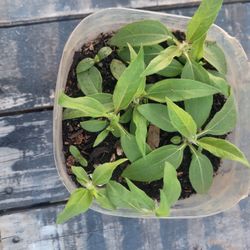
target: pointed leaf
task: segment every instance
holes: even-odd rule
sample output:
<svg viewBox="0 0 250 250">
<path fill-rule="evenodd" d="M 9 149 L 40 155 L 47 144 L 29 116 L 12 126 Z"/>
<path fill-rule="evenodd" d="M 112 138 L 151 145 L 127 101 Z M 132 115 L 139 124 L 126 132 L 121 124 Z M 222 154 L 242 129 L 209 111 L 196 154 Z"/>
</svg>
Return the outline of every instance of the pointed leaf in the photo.
<svg viewBox="0 0 250 250">
<path fill-rule="evenodd" d="M 205 42 L 204 53 L 204 58 L 213 66 L 217 69 L 220 73 L 225 74 L 227 73 L 227 65 L 225 56 L 223 50 L 218 46 L 216 42 L 207 41 Z"/>
<path fill-rule="evenodd" d="M 165 97 L 167 97 L 173 101 L 181 101 L 189 99 L 207 96 L 209 96 L 214 94 L 220 92 L 220 90 L 209 85 L 198 81 L 187 79 L 167 79 L 155 83 L 153 86 L 148 88 L 147 91 L 147 96 L 148 98 L 158 102 L 163 102 L 165 101 Z"/>
<path fill-rule="evenodd" d="M 215 114 L 211 121 L 208 123 L 204 130 L 203 134 L 219 135 L 223 135 L 233 130 L 236 125 L 237 117 L 237 113 L 235 104 L 233 94 L 231 93 L 225 104 L 223 106 L 221 110 Z"/>
<path fill-rule="evenodd" d="M 133 162 L 138 159 L 142 157 L 143 156 L 139 148 L 134 135 L 122 133 L 121 138 L 121 145 L 124 152 L 126 156 L 129 160 L 131 162 Z"/>
<path fill-rule="evenodd" d="M 166 105 L 158 104 L 150 104 L 152 103 L 148 104 L 139 105 L 137 109 L 149 122 L 155 125 L 161 129 L 168 132 L 172 132 L 176 131 L 176 130 L 171 123 L 169 116 L 167 107 Z"/>
<path fill-rule="evenodd" d="M 103 185 L 107 183 L 108 183 L 112 176 L 112 174 L 116 167 L 123 163 L 124 162 L 128 160 L 125 158 L 124 158 L 116 161 L 102 164 L 96 167 L 96 168 L 93 173 L 92 178 L 94 184 L 97 185 Z"/>
<path fill-rule="evenodd" d="M 222 5 L 223 0 L 203 0 L 200 5 L 198 9 L 195 13 L 191 20 L 189 21 L 187 29 L 187 39 L 189 42 L 193 42 L 199 39 L 205 35 L 210 27 L 214 22 Z"/>
<path fill-rule="evenodd" d="M 215 72 L 211 73 L 211 71 L 209 72 L 208 73 L 210 80 L 210 85 L 211 85 L 220 90 L 221 93 L 227 97 L 229 94 L 230 90 L 230 86 L 228 82 L 222 77 L 220 76 L 216 73 Z M 218 75 L 215 75 L 216 74 Z"/>
<path fill-rule="evenodd" d="M 105 140 L 105 139 L 108 135 L 109 134 L 109 130 L 106 129 L 104 130 L 103 131 L 99 133 L 94 142 L 93 147 L 95 147 Z"/>
<path fill-rule="evenodd" d="M 182 161 L 184 146 L 167 145 L 156 149 L 142 158 L 134 162 L 125 169 L 122 174 L 123 177 L 126 177 L 132 180 L 143 181 L 149 182 L 163 178 L 164 166 L 165 162 L 167 161 L 173 165 L 178 168 Z"/>
<path fill-rule="evenodd" d="M 115 208 L 116 207 L 112 204 L 107 195 L 106 189 L 98 189 L 97 196 L 95 197 L 96 199 L 96 201 L 100 207 L 105 208 L 103 209 L 114 210 Z"/>
<path fill-rule="evenodd" d="M 143 50 L 144 49 L 141 49 L 136 59 L 125 69 L 123 73 L 120 77 L 118 81 L 114 90 L 113 98 L 113 102 L 115 107 L 115 110 L 119 110 L 127 108 L 128 106 L 141 89 L 144 89 L 145 83 L 145 77 L 140 76 L 144 69 Z"/>
<path fill-rule="evenodd" d="M 213 154 L 218 157 L 219 157 L 240 162 L 241 163 L 246 166 L 250 167 L 250 165 L 248 161 L 242 152 L 234 145 L 228 141 L 221 139 L 210 137 L 206 137 L 199 139 L 197 142 L 199 146 Z"/>
<path fill-rule="evenodd" d="M 175 167 L 171 164 L 169 162 L 165 162 L 164 173 L 163 181 L 164 185 L 163 186 L 163 190 L 166 196 L 169 206 L 171 206 L 176 203 L 176 202 L 179 198 L 181 194 L 181 186 L 179 181 L 177 177 L 177 173 Z"/>
<path fill-rule="evenodd" d="M 182 71 L 183 67 L 183 66 L 180 62 L 175 59 L 173 59 L 169 65 L 165 68 L 158 72 L 156 73 L 159 75 L 167 77 L 174 77 L 180 75 Z"/>
<path fill-rule="evenodd" d="M 155 211 L 156 215 L 156 216 L 161 217 L 165 217 L 169 216 L 170 212 L 170 206 L 167 199 L 165 192 L 162 190 L 160 190 L 160 200 L 159 207 L 157 207 Z"/>
<path fill-rule="evenodd" d="M 78 74 L 82 72 L 86 71 L 91 68 L 94 64 L 95 63 L 94 59 L 90 58 L 86 58 L 82 60 L 78 63 L 78 64 L 76 68 L 76 73 Z"/>
<path fill-rule="evenodd" d="M 193 188 L 194 188 L 196 192 L 202 194 L 207 193 L 212 184 L 213 180 L 213 167 L 210 161 L 205 155 L 198 151 L 194 150 L 192 155 L 192 160 L 189 169 L 189 178 Z"/>
<path fill-rule="evenodd" d="M 205 34 L 198 39 L 193 42 L 192 45 L 190 53 L 192 58 L 196 61 L 198 61 L 203 58 L 204 54 L 204 44 L 207 34 L 206 32 Z"/>
<path fill-rule="evenodd" d="M 106 187 L 106 191 L 108 198 L 115 207 L 120 208 L 131 208 L 130 203 L 131 198 L 131 194 L 130 191 L 120 184 L 114 181 L 110 181 L 107 185 Z"/>
<path fill-rule="evenodd" d="M 136 58 L 139 52 L 140 51 L 136 52 L 132 46 L 128 43 L 127 43 L 129 51 L 130 57 L 130 62 L 134 61 Z M 145 57 L 145 54 L 144 55 Z"/>
<path fill-rule="evenodd" d="M 85 117 L 89 115 L 86 112 L 77 110 L 75 109 L 71 109 L 67 108 L 63 110 L 63 120 L 72 119 L 76 118 Z"/>
<path fill-rule="evenodd" d="M 209 116 L 212 107 L 213 101 L 213 96 L 208 96 L 204 97 L 196 98 L 184 101 L 185 105 L 185 109 L 192 117 L 196 123 L 198 128 L 202 126 Z M 207 71 L 198 63 L 194 61 L 188 60 L 187 61 L 183 69 L 181 77 L 183 78 L 195 80 L 205 83 L 209 84 L 210 80 Z"/>
<path fill-rule="evenodd" d="M 98 69 L 94 66 L 89 69 L 88 70 L 77 74 L 77 80 L 79 88 L 80 88 L 85 95 L 89 95 L 97 93 L 102 92 L 102 78 L 101 74 Z"/>
<path fill-rule="evenodd" d="M 132 46 L 151 45 L 160 43 L 167 40 L 168 38 L 173 36 L 168 30 L 165 25 L 158 21 L 154 20 L 142 20 L 144 21 L 139 21 L 131 23 L 122 27 L 109 41 L 110 45 L 114 45 L 118 47 L 125 47 L 128 43 Z"/>
<path fill-rule="evenodd" d="M 61 224 L 65 222 L 73 217 L 85 212 L 86 211 L 88 210 L 92 203 L 93 198 L 92 195 L 89 190 L 87 190 L 83 188 L 78 188 L 72 193 L 63 211 L 58 215 L 57 220 L 57 224 Z"/>
<path fill-rule="evenodd" d="M 112 74 L 115 78 L 116 79 L 118 80 L 126 68 L 125 64 L 121 61 L 116 59 L 113 59 L 110 64 L 110 69 Z"/>
<path fill-rule="evenodd" d="M 140 189 L 128 179 L 126 177 L 126 181 L 133 196 L 137 198 L 136 199 L 140 206 L 142 208 L 150 210 L 153 210 L 155 205 L 153 200 L 143 191 Z"/>
<path fill-rule="evenodd" d="M 142 155 L 144 156 L 146 153 L 146 147 L 147 129 L 147 120 L 139 113 L 137 109 L 134 109 L 133 114 L 133 121 L 136 127 L 135 134 L 136 141 Z"/>
<path fill-rule="evenodd" d="M 96 120 L 92 119 L 94 120 L 83 121 L 85 122 L 80 122 L 81 127 L 86 130 L 90 132 L 98 132 L 103 130 L 108 124 L 109 123 L 105 120 Z"/>
<path fill-rule="evenodd" d="M 197 127 L 192 117 L 186 112 L 170 100 L 171 99 L 166 98 L 170 120 L 172 124 L 176 129 L 178 131 L 185 137 L 192 141 L 193 140 L 197 139 L 196 138 Z"/>
<path fill-rule="evenodd" d="M 90 95 L 87 97 L 90 97 L 100 102 L 105 108 L 106 112 L 114 111 L 114 107 L 112 98 L 113 98 L 112 94 L 106 93 L 97 93 L 95 94 Z"/>
<path fill-rule="evenodd" d="M 86 187 L 86 185 L 89 181 L 90 183 L 90 180 L 87 173 L 82 167 L 72 166 L 71 169 L 73 174 L 77 177 L 77 181 L 82 185 Z"/>
<path fill-rule="evenodd" d="M 94 118 L 97 117 L 101 117 L 105 115 L 107 111 L 106 110 L 106 109 L 100 102 L 93 98 L 87 96 L 74 98 L 68 96 L 63 93 L 60 96 L 58 101 L 59 105 L 60 105 L 66 108 L 75 109 L 84 112 L 86 116 L 89 116 Z"/>
<path fill-rule="evenodd" d="M 160 71 L 167 67 L 172 61 L 174 57 L 177 57 L 181 55 L 182 53 L 180 49 L 177 46 L 173 45 L 171 46 L 170 46 L 164 50 L 157 56 L 153 59 L 152 59 L 147 67 L 143 73 L 143 76 L 151 75 Z"/>
<path fill-rule="evenodd" d="M 88 164 L 87 160 L 83 157 L 77 147 L 73 145 L 72 144 L 69 148 L 69 150 L 71 154 L 75 159 L 78 162 L 83 166 L 87 166 Z"/>
</svg>

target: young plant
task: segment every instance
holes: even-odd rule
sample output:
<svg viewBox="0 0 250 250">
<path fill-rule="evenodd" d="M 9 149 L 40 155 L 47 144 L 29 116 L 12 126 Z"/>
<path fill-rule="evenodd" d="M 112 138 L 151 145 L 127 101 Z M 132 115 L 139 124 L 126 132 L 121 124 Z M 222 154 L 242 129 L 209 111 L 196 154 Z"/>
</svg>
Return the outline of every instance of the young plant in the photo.
<svg viewBox="0 0 250 250">
<path fill-rule="evenodd" d="M 203 0 L 198 9 L 188 24 L 186 33 L 186 40 L 180 42 L 170 30 L 158 20 L 146 20 L 134 22 L 124 26 L 113 35 L 109 41 L 111 48 L 105 47 L 100 50 L 94 58 L 84 58 L 76 67 L 77 83 L 84 95 L 73 99 L 62 92 L 59 99 L 59 104 L 65 108 L 63 114 L 64 119 L 70 119 L 81 118 L 79 125 L 86 131 L 97 137 L 91 147 L 95 147 L 102 143 L 111 132 L 120 143 L 122 152 L 118 160 L 104 163 L 96 167 L 94 171 L 90 173 L 87 160 L 75 146 L 70 146 L 69 152 L 81 166 L 72 166 L 72 171 L 81 187 L 76 189 L 72 194 L 63 212 L 59 214 L 57 222 L 61 223 L 87 210 L 94 200 L 104 209 L 131 209 L 135 212 L 147 215 L 155 215 L 161 217 L 168 216 L 171 208 L 179 198 L 181 193 L 181 185 L 178 179 L 177 172 L 187 149 L 191 152 L 192 157 L 189 169 L 189 179 L 196 192 L 202 194 L 207 193 L 212 184 L 213 178 L 213 167 L 209 158 L 204 154 L 205 150 L 220 158 L 237 161 L 248 167 L 249 163 L 243 153 L 230 142 L 219 137 L 227 134 L 233 130 L 236 124 L 237 113 L 234 100 L 233 91 L 226 79 L 227 66 L 225 57 L 221 48 L 214 42 L 206 41 L 206 36 L 210 27 L 215 20 L 222 4 L 222 0 Z M 110 71 L 116 80 L 113 93 L 105 93 L 98 63 L 106 57 L 110 55 L 113 50 L 120 59 L 113 59 L 109 65 Z M 157 180 L 162 180 L 163 184 L 158 201 L 150 197 L 142 190 L 132 181 L 148 183 Z M 220 111 L 210 118 L 215 93 L 227 99 Z M 160 142 L 160 131 L 169 133 L 176 132 L 168 144 Z M 122 164 L 123 170 L 118 182 L 113 179 L 113 171 Z M 157 77 L 150 79 L 150 75 L 154 76 L 160 75 L 162 80 L 156 82 Z"/>
</svg>

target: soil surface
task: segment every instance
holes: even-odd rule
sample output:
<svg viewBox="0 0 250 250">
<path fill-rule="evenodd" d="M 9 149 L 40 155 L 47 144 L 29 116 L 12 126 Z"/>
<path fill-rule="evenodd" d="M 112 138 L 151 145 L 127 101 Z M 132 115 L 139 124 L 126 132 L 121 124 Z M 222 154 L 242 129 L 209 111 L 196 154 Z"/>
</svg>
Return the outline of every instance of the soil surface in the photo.
<svg viewBox="0 0 250 250">
<path fill-rule="evenodd" d="M 110 132 L 109 136 L 100 144 L 94 148 L 92 147 L 98 133 L 91 133 L 81 128 L 80 123 L 84 118 L 63 121 L 63 133 L 64 151 L 67 169 L 68 173 L 76 183 L 78 185 L 70 169 L 72 165 L 77 164 L 69 152 L 69 145 L 75 145 L 80 150 L 82 154 L 88 161 L 88 166 L 84 169 L 91 174 L 97 165 L 103 163 L 116 160 L 125 157 L 121 149 L 119 138 L 114 137 Z M 75 70 L 78 63 L 83 59 L 87 57 L 94 57 L 97 53 L 99 49 L 105 46 L 110 46 L 106 43 L 113 34 L 101 34 L 93 41 L 84 45 L 80 51 L 75 53 L 72 65 L 69 73 L 65 91 L 66 94 L 72 97 L 76 97 L 83 96 L 83 93 L 78 89 Z M 178 170 L 178 178 L 182 187 L 182 191 L 180 199 L 186 198 L 195 193 L 195 191 L 192 187 L 188 175 L 189 167 L 191 160 L 191 154 L 189 148 L 187 147 L 184 152 L 183 160 Z M 116 79 L 112 75 L 109 68 L 110 62 L 115 58 L 121 60 L 116 53 L 116 48 L 112 47 L 113 50 L 112 54 L 95 66 L 100 70 L 103 80 L 103 92 L 109 93 L 113 93 L 114 88 L 116 83 Z M 151 198 L 159 200 L 159 189 L 161 189 L 163 185 L 163 180 L 159 180 L 150 183 L 140 182 L 134 182 L 137 186 L 146 192 Z M 207 121 L 208 123 L 216 112 L 220 110 L 225 102 L 225 97 L 217 93 L 214 97 L 214 101 L 210 116 Z M 118 167 L 113 174 L 112 179 L 126 186 L 124 179 L 120 175 L 129 163 L 125 162 Z M 171 133 L 160 130 L 160 146 L 169 144 L 172 137 L 179 134 L 177 132 Z M 212 163 L 215 175 L 221 163 L 219 158 L 206 151 L 203 152 L 205 153 Z M 147 79 L 147 83 L 158 81 L 165 78 L 154 74 Z M 178 31 L 173 34 L 181 41 L 185 39 L 185 35 L 181 32 Z M 207 64 L 208 69 L 212 67 Z M 166 44 L 161 44 L 166 48 Z M 225 138 L 225 136 L 220 136 L 220 138 Z M 183 106 L 181 102 L 179 106 Z"/>
</svg>

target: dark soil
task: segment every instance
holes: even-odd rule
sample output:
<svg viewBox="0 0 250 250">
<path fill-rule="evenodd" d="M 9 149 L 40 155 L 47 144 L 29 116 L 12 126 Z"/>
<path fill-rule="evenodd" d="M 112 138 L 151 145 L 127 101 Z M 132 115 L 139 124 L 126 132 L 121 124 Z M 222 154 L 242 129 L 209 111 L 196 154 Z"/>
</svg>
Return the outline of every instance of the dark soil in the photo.
<svg viewBox="0 0 250 250">
<path fill-rule="evenodd" d="M 72 174 L 70 168 L 72 165 L 77 164 L 69 152 L 69 145 L 76 145 L 83 155 L 88 161 L 88 165 L 85 169 L 88 173 L 92 173 L 96 165 L 126 157 L 121 153 L 119 139 L 115 137 L 110 133 L 108 137 L 100 144 L 94 148 L 92 146 L 98 133 L 90 133 L 81 128 L 79 123 L 85 119 L 83 118 L 79 119 L 74 119 L 63 121 L 63 133 L 64 151 L 67 169 L 73 180 L 79 185 Z M 82 96 L 83 94 L 77 86 L 77 82 L 75 70 L 78 63 L 83 59 L 87 57 L 93 57 L 97 54 L 98 50 L 104 46 L 108 46 L 107 42 L 112 34 L 101 34 L 96 40 L 84 45 L 80 51 L 75 53 L 72 66 L 69 73 L 65 91 L 66 94 L 72 97 Z M 187 147 L 184 152 L 183 160 L 178 170 L 178 178 L 180 181 L 182 188 L 181 198 L 186 198 L 195 192 L 191 185 L 188 175 L 189 167 L 191 160 L 191 154 L 189 148 Z M 114 89 L 116 82 L 109 69 L 110 62 L 115 58 L 121 60 L 118 56 L 114 47 L 111 55 L 98 64 L 97 67 L 100 71 L 103 79 L 103 91 L 107 93 L 112 93 Z M 135 182 L 136 185 L 147 193 L 152 198 L 159 200 L 159 189 L 161 189 L 163 185 L 163 180 L 159 180 L 149 183 L 139 182 Z M 214 101 L 210 116 L 207 121 L 209 122 L 216 112 L 220 110 L 225 102 L 225 99 L 222 95 L 218 94 L 214 96 Z M 128 163 L 125 162 L 117 168 L 112 177 L 112 179 L 126 186 L 125 182 L 121 176 L 122 171 L 125 169 Z M 179 134 L 177 132 L 171 133 L 163 131 L 160 131 L 160 146 L 169 144 L 172 137 Z M 221 160 L 208 152 L 204 151 L 210 160 L 213 166 L 215 175 L 220 166 Z M 147 79 L 147 83 L 159 81 L 164 78 L 154 74 Z M 177 31 L 175 34 L 177 38 L 181 41 L 185 39 L 184 33 Z M 219 137 L 224 139 L 227 135 Z"/>
</svg>

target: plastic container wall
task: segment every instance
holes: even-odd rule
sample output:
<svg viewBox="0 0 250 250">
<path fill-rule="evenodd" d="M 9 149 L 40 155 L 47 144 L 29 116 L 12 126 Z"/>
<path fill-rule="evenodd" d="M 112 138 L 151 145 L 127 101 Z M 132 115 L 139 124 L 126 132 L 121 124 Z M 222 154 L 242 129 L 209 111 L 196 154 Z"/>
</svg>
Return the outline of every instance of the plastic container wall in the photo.
<svg viewBox="0 0 250 250">
<path fill-rule="evenodd" d="M 64 48 L 60 64 L 57 81 L 53 120 L 53 133 L 54 153 L 56 165 L 60 176 L 67 189 L 71 192 L 76 188 L 75 184 L 67 174 L 63 152 L 62 137 L 62 109 L 57 102 L 59 94 L 64 90 L 75 51 L 79 51 L 83 44 L 96 38 L 102 32 L 106 32 L 115 31 L 123 25 L 137 20 L 148 19 L 157 19 L 164 23 L 171 30 L 178 30 L 185 31 L 189 18 L 187 17 L 144 11 L 119 8 L 111 8 L 95 13 L 82 20 L 72 33 L 67 42 Z M 223 161 L 222 166 L 214 179 L 213 184 L 208 194 L 204 195 L 192 195 L 189 199 L 179 200 L 171 210 L 171 214 L 169 218 L 186 218 L 206 216 L 220 212 L 232 207 L 248 195 L 250 183 L 250 170 L 238 163 L 230 161 Z M 246 56 L 241 46 L 236 39 L 231 37 L 227 33 L 217 26 L 213 25 L 208 34 L 208 40 L 216 41 L 225 53 L 228 67 L 227 79 L 233 88 L 239 112 L 237 126 L 230 136 L 230 140 L 238 146 L 246 155 L 250 160 L 250 120 L 249 116 L 250 104 L 249 98 L 250 94 L 249 73 L 249 64 Z M 95 202 L 91 208 L 96 211 L 106 214 L 126 217 L 155 218 L 155 216 L 144 216 L 129 210 L 121 209 L 114 211 L 110 211 L 100 208 Z"/>
</svg>

